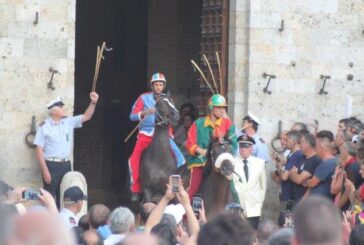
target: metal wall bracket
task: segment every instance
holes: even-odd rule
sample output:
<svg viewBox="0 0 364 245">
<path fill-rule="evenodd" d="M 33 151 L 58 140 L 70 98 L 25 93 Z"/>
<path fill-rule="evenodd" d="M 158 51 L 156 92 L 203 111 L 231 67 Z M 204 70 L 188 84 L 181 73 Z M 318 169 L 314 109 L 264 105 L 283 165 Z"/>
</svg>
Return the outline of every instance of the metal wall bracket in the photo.
<svg viewBox="0 0 364 245">
<path fill-rule="evenodd" d="M 31 127 L 30 132 L 26 134 L 25 138 L 25 142 L 29 147 L 33 148 L 36 146 L 33 143 L 34 138 L 36 133 L 36 118 L 33 114 L 31 122 Z"/>
<path fill-rule="evenodd" d="M 323 79 L 323 83 L 322 87 L 319 92 L 320 95 L 327 95 L 328 93 L 329 92 L 325 91 L 326 81 L 332 77 L 328 75 L 322 75 L 321 73 L 320 78 L 322 81 Z"/>
<path fill-rule="evenodd" d="M 35 25 L 37 25 L 39 22 L 39 12 L 36 12 L 35 15 L 35 19 L 33 23 Z"/>
<path fill-rule="evenodd" d="M 270 74 L 268 74 L 264 72 L 263 75 L 262 73 L 263 78 L 267 78 L 268 76 L 268 79 L 267 84 L 263 90 L 263 92 L 269 94 L 269 96 L 272 92 L 273 91 L 269 90 L 269 87 L 271 79 L 275 79 L 276 77 L 276 75 Z"/>
<path fill-rule="evenodd" d="M 48 89 L 55 90 L 55 85 L 54 87 L 53 80 L 54 74 L 60 74 L 58 70 L 54 69 L 53 67 L 49 67 L 49 72 L 51 72 L 51 76 L 50 80 L 47 84 Z"/>
<path fill-rule="evenodd" d="M 281 25 L 279 29 L 278 28 L 279 32 L 283 32 L 284 30 L 285 23 L 284 20 L 281 20 Z"/>
</svg>

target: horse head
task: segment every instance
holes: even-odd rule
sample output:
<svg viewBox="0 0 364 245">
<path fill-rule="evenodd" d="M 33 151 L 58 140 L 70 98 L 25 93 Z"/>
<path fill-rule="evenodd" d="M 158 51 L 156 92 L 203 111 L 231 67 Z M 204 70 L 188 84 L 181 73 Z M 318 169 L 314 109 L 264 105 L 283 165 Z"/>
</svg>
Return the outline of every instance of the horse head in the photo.
<svg viewBox="0 0 364 245">
<path fill-rule="evenodd" d="M 232 179 L 232 174 L 237 174 L 234 169 L 234 165 L 235 161 L 233 155 L 234 154 L 233 149 L 231 145 L 231 140 L 228 138 L 226 136 L 224 140 L 214 139 L 212 140 L 211 147 L 209 153 L 211 161 L 215 169 L 228 179 Z M 241 179 L 239 175 L 238 174 L 239 179 Z"/>
<path fill-rule="evenodd" d="M 156 125 L 165 126 L 169 125 L 169 122 L 175 122 L 179 120 L 179 112 L 174 105 L 173 100 L 167 96 L 165 95 L 161 95 L 156 101 L 155 110 L 156 108 Z"/>
</svg>

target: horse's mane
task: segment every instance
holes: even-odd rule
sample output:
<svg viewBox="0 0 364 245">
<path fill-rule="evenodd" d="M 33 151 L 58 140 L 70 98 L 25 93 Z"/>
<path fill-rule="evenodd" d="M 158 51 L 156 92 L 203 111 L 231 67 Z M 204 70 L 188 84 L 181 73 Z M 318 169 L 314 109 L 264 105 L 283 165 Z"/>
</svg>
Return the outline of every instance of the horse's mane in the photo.
<svg viewBox="0 0 364 245">
<path fill-rule="evenodd" d="M 223 142 L 221 143 L 218 138 L 211 136 L 211 140 L 208 146 L 207 151 L 207 158 L 210 159 L 211 159 L 211 154 L 213 153 L 212 148 L 215 144 L 226 145 L 231 145 L 233 142 L 228 135 L 225 135 L 223 139 Z"/>
</svg>

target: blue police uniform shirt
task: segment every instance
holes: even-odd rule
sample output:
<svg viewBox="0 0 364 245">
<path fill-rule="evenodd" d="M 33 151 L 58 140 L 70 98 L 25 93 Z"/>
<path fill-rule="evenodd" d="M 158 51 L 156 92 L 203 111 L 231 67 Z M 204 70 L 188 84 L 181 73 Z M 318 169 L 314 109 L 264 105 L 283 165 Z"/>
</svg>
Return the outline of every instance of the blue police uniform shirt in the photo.
<svg viewBox="0 0 364 245">
<path fill-rule="evenodd" d="M 74 128 L 78 128 L 82 127 L 82 114 L 77 116 L 63 118 L 60 122 L 56 122 L 50 117 L 46 119 L 43 125 L 38 128 L 35 139 L 33 143 L 39 147 L 43 148 L 45 158 L 49 158 L 53 157 L 58 158 L 68 158 L 70 155 L 72 144 L 73 142 Z"/>
<path fill-rule="evenodd" d="M 253 155 L 259 158 L 264 160 L 264 162 L 270 162 L 269 149 L 266 143 L 265 143 L 261 137 L 256 134 L 253 137 L 253 138 L 255 141 L 255 145 L 253 145 L 253 150 L 252 155 Z"/>
</svg>

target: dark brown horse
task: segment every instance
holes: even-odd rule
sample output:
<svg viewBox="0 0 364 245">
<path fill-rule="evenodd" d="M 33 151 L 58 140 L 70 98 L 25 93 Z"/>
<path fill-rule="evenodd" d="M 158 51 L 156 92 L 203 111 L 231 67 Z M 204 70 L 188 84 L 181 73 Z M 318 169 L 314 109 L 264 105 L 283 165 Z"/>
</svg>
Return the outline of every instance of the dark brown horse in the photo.
<svg viewBox="0 0 364 245">
<path fill-rule="evenodd" d="M 213 139 L 210 147 L 209 148 L 208 159 L 209 157 L 208 165 L 204 167 L 207 168 L 207 173 L 201 186 L 199 192 L 202 194 L 204 201 L 206 216 L 209 218 L 213 217 L 220 213 L 231 200 L 230 189 L 230 182 L 227 178 L 231 178 L 233 174 L 235 174 L 234 168 L 233 149 L 231 145 L 231 142 L 227 141 L 222 142 L 216 139 Z"/>
<path fill-rule="evenodd" d="M 168 182 L 169 176 L 176 173 L 176 161 L 172 153 L 169 140 L 170 140 L 169 133 L 169 126 L 170 122 L 179 121 L 179 113 L 170 98 L 166 96 L 157 98 L 155 107 L 156 111 L 155 116 L 155 129 L 152 142 L 148 148 L 142 154 L 140 171 L 142 191 L 143 193 L 143 201 L 148 202 L 152 201 L 157 202 L 163 197 L 166 189 L 166 183 Z"/>
</svg>

